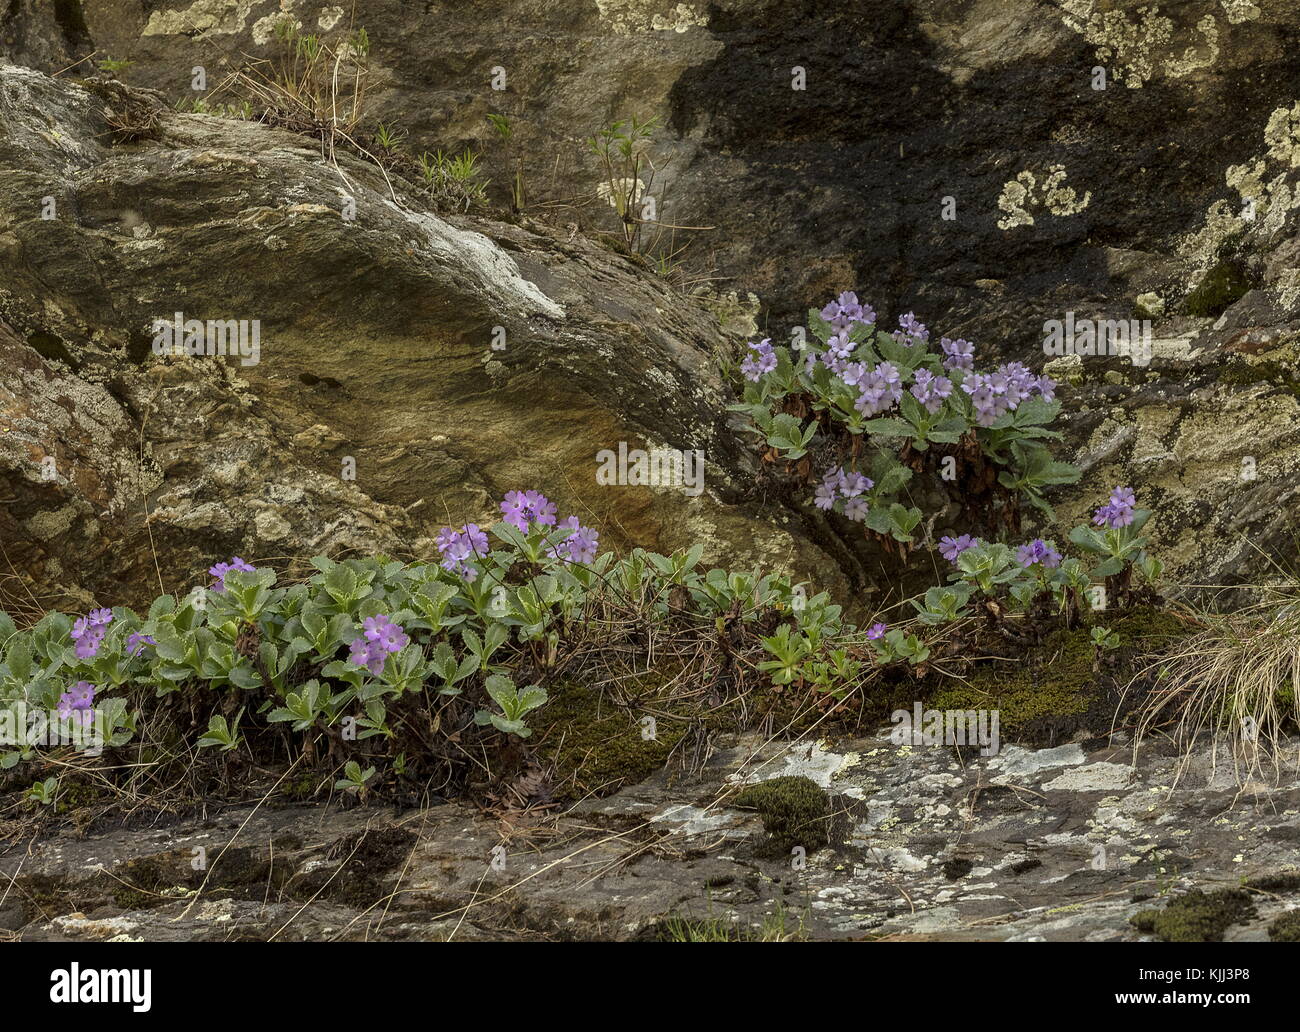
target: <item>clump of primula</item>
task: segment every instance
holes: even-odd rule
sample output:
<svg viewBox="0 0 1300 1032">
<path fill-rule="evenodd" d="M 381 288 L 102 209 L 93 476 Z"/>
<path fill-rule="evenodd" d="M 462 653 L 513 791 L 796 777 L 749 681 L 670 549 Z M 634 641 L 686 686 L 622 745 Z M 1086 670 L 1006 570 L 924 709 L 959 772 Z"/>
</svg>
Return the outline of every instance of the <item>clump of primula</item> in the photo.
<svg viewBox="0 0 1300 1032">
<path fill-rule="evenodd" d="M 1094 524 L 1117 530 L 1133 524 L 1136 500 L 1134 491 L 1127 487 L 1117 487 L 1112 491 L 1108 503 L 1100 507 L 1095 511 L 1093 519 Z"/>
<path fill-rule="evenodd" d="M 139 656 L 143 651 L 146 646 L 156 647 L 156 641 L 154 637 L 150 635 L 138 632 L 132 632 L 127 639 L 127 650 L 129 655 L 133 657 Z"/>
<path fill-rule="evenodd" d="M 955 564 L 962 553 L 981 543 L 979 539 L 975 538 L 968 534 L 964 534 L 956 537 L 950 536 L 941 537 L 939 543 L 940 554 L 951 563 Z"/>
<path fill-rule="evenodd" d="M 571 516 L 560 522 L 559 529 L 574 531 L 571 535 L 558 543 L 548 551 L 549 557 L 567 562 L 590 563 L 595 560 L 598 544 L 599 534 L 594 528 L 581 526 L 577 516 Z"/>
<path fill-rule="evenodd" d="M 752 343 L 748 345 L 752 353 L 745 358 L 741 365 L 741 371 L 745 378 L 756 383 L 762 375 L 775 369 L 777 360 L 769 339 L 765 339 L 757 344 Z"/>
<path fill-rule="evenodd" d="M 1020 546 L 1017 550 L 1017 559 L 1023 567 L 1027 569 L 1035 565 L 1040 565 L 1046 569 L 1053 569 L 1060 565 L 1062 558 L 1052 542 L 1046 542 L 1041 539 L 1036 539 L 1027 544 Z"/>
<path fill-rule="evenodd" d="M 1161 564 L 1143 551 L 1147 539 L 1138 535 L 1151 513 L 1137 508 L 1134 492 L 1127 488 L 1114 489 L 1107 504 L 1096 510 L 1093 521 L 1106 528 L 1099 531 L 1084 525 L 1073 528 L 1069 540 L 1102 560 L 1092 568 L 1079 558 L 1065 558 L 1053 541 L 1037 538 L 1015 548 L 998 542 L 988 542 L 966 535 L 942 538 L 938 550 L 955 568 L 949 586 L 929 589 L 923 603 L 914 603 L 924 623 L 939 623 L 968 614 L 963 605 L 974 596 L 997 604 L 985 607 L 991 618 L 1032 608 L 1041 613 L 1053 608 L 1071 622 L 1087 605 L 1097 608 L 1134 601 L 1131 580 L 1134 570 L 1144 579 L 1148 596 L 1161 572 Z"/>
<path fill-rule="evenodd" d="M 1049 427 L 1059 413 L 1054 381 L 1012 361 L 989 372 L 976 372 L 974 345 L 963 339 L 941 338 L 939 352 L 930 351 L 931 331 L 910 311 L 891 333 L 878 329 L 876 312 L 849 291 L 809 316 L 811 333 L 823 347 L 808 346 L 800 335 L 789 348 L 774 348 L 769 339 L 753 344 L 741 369 L 747 383 L 742 404 L 733 407 L 749 414 L 767 446 L 766 461 L 786 463 L 785 473 L 808 482 L 816 475 L 822 480 L 811 501 L 821 510 L 841 513 L 875 533 L 908 543 L 923 513 L 901 499 L 907 484 L 917 472 L 936 474 L 949 456 L 961 465 L 955 478 L 933 476 L 929 482 L 937 493 L 954 483 L 967 516 L 985 523 L 1016 525 L 1020 498 L 1050 513 L 1042 490 L 1078 479 L 1076 468 L 1053 460 L 1045 443 L 1061 436 Z M 870 487 L 844 491 L 851 476 L 861 477 Z M 998 471 L 995 480 L 985 475 L 989 463 Z M 812 452 L 815 464 L 799 461 Z M 1012 511 L 996 519 L 999 507 Z"/>
<path fill-rule="evenodd" d="M 435 540 L 438 549 L 443 558 L 441 564 L 444 569 L 457 573 L 472 583 L 478 575 L 477 567 L 471 564 L 470 559 L 480 559 L 488 554 L 489 544 L 487 535 L 476 523 L 464 524 L 458 531 L 446 526 L 441 529 Z"/>
<path fill-rule="evenodd" d="M 253 573 L 257 572 L 256 568 L 236 555 L 228 562 L 220 562 L 211 567 L 208 572 L 215 579 L 210 589 L 221 594 L 226 590 L 225 577 L 228 572 L 246 572 Z"/>
<path fill-rule="evenodd" d="M 387 615 L 379 614 L 363 621 L 363 635 L 352 642 L 349 660 L 356 665 L 364 666 L 373 674 L 377 676 L 382 673 L 387 656 L 401 651 L 411 640 L 401 626 L 392 622 Z"/>
<path fill-rule="evenodd" d="M 78 681 L 73 687 L 63 693 L 58 700 L 56 711 L 60 719 L 70 719 L 75 723 L 85 726 L 89 724 L 93 718 L 93 708 L 97 687 L 85 681 Z"/>
<path fill-rule="evenodd" d="M 73 625 L 71 636 L 75 643 L 75 655 L 82 660 L 94 658 L 113 618 L 111 610 L 102 608 L 90 612 L 87 616 L 78 619 Z"/>
<path fill-rule="evenodd" d="M 508 492 L 500 506 L 504 521 L 526 533 L 535 526 L 554 526 L 556 522 L 556 505 L 535 489 L 523 492 L 515 491 Z"/>
</svg>

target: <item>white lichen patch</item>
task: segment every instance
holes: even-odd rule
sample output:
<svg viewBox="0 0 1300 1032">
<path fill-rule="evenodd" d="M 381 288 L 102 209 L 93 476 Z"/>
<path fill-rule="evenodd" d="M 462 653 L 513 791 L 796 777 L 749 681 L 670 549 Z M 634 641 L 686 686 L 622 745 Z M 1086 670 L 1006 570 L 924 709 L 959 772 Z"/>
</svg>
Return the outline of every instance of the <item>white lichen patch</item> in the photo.
<svg viewBox="0 0 1300 1032">
<path fill-rule="evenodd" d="M 1042 788 L 1046 791 L 1108 791 L 1128 787 L 1134 776 L 1134 769 L 1129 766 L 1106 762 L 1099 762 L 1068 771 L 1043 784 Z"/>
<path fill-rule="evenodd" d="M 1112 9 L 1096 0 L 1064 0 L 1062 20 L 1069 29 L 1080 34 L 1094 48 L 1097 60 L 1108 68 L 1115 79 L 1135 90 L 1160 74 L 1177 79 L 1212 64 L 1218 59 L 1220 30 L 1214 14 L 1207 14 L 1198 20 L 1190 37 L 1185 33 L 1177 40 L 1173 21 L 1161 13 L 1157 5 L 1139 7 L 1131 13 Z M 1221 0 L 1229 22 L 1246 20 L 1249 16 L 1245 8 L 1254 7 L 1246 0 Z"/>
<path fill-rule="evenodd" d="M 1261 15 L 1261 9 L 1251 0 L 1220 0 L 1220 4 L 1230 24 L 1238 24 L 1248 21 L 1258 20 Z"/>
<path fill-rule="evenodd" d="M 682 33 L 693 27 L 703 27 L 707 25 L 707 13 L 690 4 L 682 3 L 670 5 L 649 0 L 596 0 L 596 4 L 602 18 L 616 34 L 623 35 L 649 31 L 671 31 Z"/>
<path fill-rule="evenodd" d="M 804 776 L 825 789 L 830 787 L 834 776 L 860 762 L 858 753 L 839 754 L 828 751 L 821 740 L 808 744 L 801 744 L 780 757 L 784 764 L 783 769 L 773 770 L 773 763 L 766 763 L 756 770 L 738 772 L 728 779 L 734 783 L 753 784 L 773 778 L 787 776 Z"/>
<path fill-rule="evenodd" d="M 1074 188 L 1063 185 L 1067 175 L 1064 165 L 1051 165 L 1041 179 L 1030 170 L 1023 171 L 1005 184 L 997 203 L 1000 210 L 1008 213 L 996 223 L 1003 231 L 1034 224 L 1034 211 L 1042 212 L 1059 217 L 1073 215 L 1087 208 L 1091 198 L 1091 191 L 1086 191 L 1081 199 Z"/>
<path fill-rule="evenodd" d="M 338 25 L 343 18 L 345 13 L 343 7 L 339 6 L 330 6 L 322 9 L 319 14 L 317 20 L 317 24 L 320 29 L 324 31 L 331 31 Z"/>
<path fill-rule="evenodd" d="M 167 35 L 193 35 L 197 39 L 204 39 L 210 36 L 238 34 L 245 29 L 251 10 L 265 0 L 198 0 L 183 10 L 154 11 L 142 32 L 142 36 Z"/>
<path fill-rule="evenodd" d="M 1203 226 L 1179 240 L 1178 250 L 1194 264 L 1196 270 L 1191 282 L 1199 281 L 1200 275 L 1216 261 L 1223 245 L 1230 237 L 1246 229 L 1254 236 L 1267 240 L 1283 230 L 1292 211 L 1300 206 L 1300 184 L 1288 181 L 1293 171 L 1300 167 L 1300 102 L 1274 109 L 1263 130 L 1264 153 L 1239 164 L 1230 166 L 1225 173 L 1225 182 L 1239 197 L 1236 203 L 1223 199 L 1213 202 L 1207 210 Z"/>
</svg>

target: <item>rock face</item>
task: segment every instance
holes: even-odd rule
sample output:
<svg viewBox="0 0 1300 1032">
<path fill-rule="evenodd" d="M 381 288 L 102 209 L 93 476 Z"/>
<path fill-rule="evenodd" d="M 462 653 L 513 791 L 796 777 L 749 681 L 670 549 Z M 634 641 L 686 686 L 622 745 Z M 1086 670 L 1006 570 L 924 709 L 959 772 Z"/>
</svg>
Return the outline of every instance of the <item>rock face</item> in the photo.
<svg viewBox="0 0 1300 1032">
<path fill-rule="evenodd" d="M 1150 528 L 1181 580 L 1218 583 L 1259 580 L 1290 546 L 1297 463 L 1295 441 L 1300 265 L 1295 243 L 1300 192 L 1300 3 L 1200 0 L 1180 4 L 918 0 L 859 10 L 803 2 L 614 0 L 558 5 L 519 0 L 493 6 L 373 0 L 356 19 L 373 40 L 373 117 L 405 130 L 409 150 L 480 149 L 499 201 L 520 164 L 529 193 L 561 227 L 614 228 L 585 138 L 615 118 L 658 116 L 655 188 L 663 221 L 712 229 L 673 235 L 688 275 L 722 276 L 722 289 L 757 295 L 756 327 L 779 339 L 810 305 L 851 287 L 891 317 L 912 309 L 939 332 L 975 340 L 981 354 L 1042 364 L 1046 323 L 1066 319 L 1149 319 L 1155 354 L 1149 367 L 1086 356 L 1065 398 L 1073 444 L 1086 479 L 1059 497 L 1067 525 L 1116 483 L 1131 483 L 1160 515 Z M 446 490 L 481 442 L 503 448 L 503 484 L 527 436 L 508 422 L 497 433 L 458 372 L 481 357 L 488 328 L 505 323 L 514 341 L 500 360 L 507 369 L 557 321 L 542 296 L 564 310 L 568 328 L 584 320 L 577 296 L 596 312 L 613 351 L 635 346 L 666 380 L 629 379 L 616 408 L 679 409 L 648 418 L 662 440 L 728 449 L 699 429 L 708 373 L 675 354 L 666 364 L 642 333 L 701 343 L 713 334 L 649 284 L 608 286 L 616 260 L 539 228 L 475 224 L 513 262 L 513 273 L 482 249 L 471 259 L 455 234 L 388 208 L 389 229 L 376 229 L 384 191 L 356 172 L 374 200 L 349 233 L 313 206 L 338 209 L 340 177 L 321 168 L 283 205 L 244 191 L 248 181 L 280 173 L 265 149 L 308 155 L 300 142 L 168 117 L 173 149 L 234 155 L 211 164 L 213 197 L 270 208 L 235 260 L 285 245 L 280 263 L 254 263 L 267 294 L 230 296 L 267 321 L 268 365 L 241 378 L 265 379 L 278 352 L 276 411 L 293 412 L 285 432 L 333 441 L 360 460 L 357 488 L 398 508 L 419 501 L 413 484 Z M 122 77 L 161 90 L 169 101 L 192 99 L 195 66 L 215 85 L 246 58 L 272 55 L 279 17 L 331 38 L 353 27 L 348 5 L 292 0 L 175 0 L 153 5 L 13 2 L 0 17 L 0 55 L 52 72 L 90 53 L 133 62 Z M 405 292 L 411 271 L 394 241 L 419 239 L 423 254 L 461 250 L 455 319 L 439 299 Z M 183 174 L 168 217 L 120 232 L 144 256 L 192 199 L 192 169 Z M 209 254 L 208 283 L 226 292 L 231 256 L 205 218 L 184 245 Z M 348 349 L 322 345 L 329 333 L 352 342 L 384 335 L 384 376 L 359 378 Z M 391 406 L 411 378 L 443 409 L 449 388 L 461 394 L 454 421 L 426 424 L 426 411 Z M 423 362 L 424 332 L 433 319 L 467 364 Z M 557 385 L 550 416 L 528 425 L 568 437 L 579 413 Z M 124 210 L 128 193 L 160 189 L 117 159 L 105 175 L 130 174 L 105 202 Z M 289 305 L 318 331 L 295 344 L 284 322 Z M 319 312 L 328 297 L 359 319 L 345 328 Z M 358 267 L 379 266 L 392 287 L 366 290 Z M 340 231 L 301 256 L 293 249 L 328 225 Z M 487 114 L 508 115 L 515 134 L 498 140 Z M 693 401 L 668 387 L 687 369 Z M 644 516 L 640 528 L 654 538 L 665 516 Z M 457 500 L 483 497 L 481 476 Z M 376 431 L 365 441 L 349 420 Z M 571 461 L 558 447 L 544 461 Z"/>
<path fill-rule="evenodd" d="M 602 800 L 588 801 L 558 820 L 519 817 L 514 840 L 502 840 L 503 823 L 452 804 L 399 814 L 377 809 L 330 810 L 291 805 L 231 810 L 215 816 L 38 842 L 29 853 L 0 860 L 0 874 L 16 882 L 0 921 L 26 941 L 298 939 L 630 939 L 663 935 L 675 917 L 758 937 L 766 930 L 815 939 L 902 939 L 1132 941 L 1143 937 L 1129 919 L 1191 890 L 1258 885 L 1254 913 L 1223 931 L 1225 940 L 1267 940 L 1270 922 L 1300 903 L 1300 874 L 1294 870 L 1300 782 L 1289 760 L 1275 785 L 1239 784 L 1222 756 L 1216 771 L 1208 747 L 1192 755 L 1175 788 L 1178 761 L 1155 751 L 1114 748 L 1089 753 L 1077 743 L 1038 751 L 1006 746 L 996 757 L 957 756 L 951 748 L 899 746 L 880 738 L 777 746 L 746 739 L 718 753 L 699 777 L 667 772 Z M 794 777 L 824 789 L 832 816 L 826 846 L 772 856 L 760 816 L 734 806 L 738 786 Z"/>
<path fill-rule="evenodd" d="M 391 190 L 380 170 L 343 156 L 328 162 L 309 139 L 238 121 L 150 111 L 149 98 L 103 82 L 86 88 L 11 66 L 0 71 L 0 171 L 0 252 L 9 271 L 1 297 L 0 488 L 6 498 L 3 533 L 11 569 L 29 571 L 35 595 L 82 589 L 119 601 L 192 585 L 213 558 L 243 551 L 279 559 L 354 548 L 421 554 L 441 524 L 491 520 L 494 503 L 507 490 L 535 486 L 610 535 L 605 541 L 670 550 L 704 541 L 711 561 L 791 563 L 838 582 L 834 567 L 797 527 L 799 517 L 743 502 L 739 485 L 752 481 L 751 455 L 728 426 L 716 321 L 616 255 L 541 227 L 433 216 Z M 597 452 L 620 444 L 703 453 L 705 490 L 596 483 Z M 157 355 L 161 321 L 203 321 L 209 344 L 227 340 L 232 357 Z M 160 119 L 144 138 L 117 144 L 106 120 L 128 110 Z"/>
</svg>

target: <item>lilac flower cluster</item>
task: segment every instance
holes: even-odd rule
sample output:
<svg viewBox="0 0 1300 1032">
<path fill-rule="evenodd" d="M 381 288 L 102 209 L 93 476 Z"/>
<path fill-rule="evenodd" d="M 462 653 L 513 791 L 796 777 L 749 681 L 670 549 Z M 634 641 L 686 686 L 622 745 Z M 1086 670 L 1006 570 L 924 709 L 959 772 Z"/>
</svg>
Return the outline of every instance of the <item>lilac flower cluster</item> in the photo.
<svg viewBox="0 0 1300 1032">
<path fill-rule="evenodd" d="M 79 681 L 70 689 L 62 694 L 58 701 L 56 711 L 61 719 L 72 719 L 83 727 L 91 722 L 96 686 L 84 681 Z"/>
<path fill-rule="evenodd" d="M 973 343 L 960 338 L 954 339 L 943 337 L 940 342 L 944 357 L 942 361 L 946 371 L 960 370 L 973 371 L 974 355 Z"/>
<path fill-rule="evenodd" d="M 256 572 L 256 568 L 245 561 L 241 557 L 235 556 L 228 563 L 224 562 L 216 564 L 209 569 L 209 574 L 214 577 L 215 581 L 211 588 L 215 592 L 221 593 L 225 591 L 224 576 L 230 572 Z"/>
<path fill-rule="evenodd" d="M 914 313 L 910 312 L 899 318 L 899 330 L 893 331 L 892 335 L 895 340 L 909 347 L 920 345 L 925 346 L 929 339 L 929 332 L 927 327 L 916 319 Z"/>
<path fill-rule="evenodd" d="M 1015 410 L 1021 402 L 1037 393 L 1046 401 L 1053 401 L 1055 382 L 1046 376 L 1036 376 L 1021 363 L 1013 362 L 999 366 L 993 373 L 983 374 L 970 372 L 963 379 L 962 388 L 970 397 L 976 413 L 976 422 L 982 426 L 990 426 L 1006 412 Z"/>
<path fill-rule="evenodd" d="M 1037 564 L 1046 569 L 1053 569 L 1060 565 L 1062 557 L 1052 544 L 1041 539 L 1036 539 L 1026 545 L 1019 546 L 1017 550 L 1017 559 L 1023 567 L 1028 568 Z"/>
<path fill-rule="evenodd" d="M 939 547 L 940 554 L 951 563 L 956 564 L 959 557 L 963 552 L 972 548 L 981 543 L 979 539 L 968 534 L 964 534 L 958 537 L 946 536 L 940 538 Z"/>
<path fill-rule="evenodd" d="M 366 667 L 376 677 L 382 672 L 387 655 L 401 651 L 411 640 L 401 626 L 391 622 L 386 615 L 380 614 L 367 618 L 363 623 L 363 636 L 352 641 L 349 659 L 352 663 Z"/>
<path fill-rule="evenodd" d="M 457 530 L 447 527 L 441 529 L 436 538 L 436 544 L 443 558 L 441 564 L 443 568 L 461 575 L 468 582 L 473 582 L 478 574 L 478 569 L 469 563 L 472 558 L 485 556 L 490 549 L 487 534 L 477 524 L 469 523 Z"/>
<path fill-rule="evenodd" d="M 569 516 L 559 524 L 560 529 L 571 529 L 575 532 L 559 543 L 548 553 L 550 557 L 570 562 L 589 563 L 595 560 L 599 536 L 597 531 L 589 527 L 583 527 L 576 516 Z"/>
<path fill-rule="evenodd" d="M 842 292 L 837 299 L 830 302 L 821 310 L 821 317 L 829 323 L 837 334 L 847 334 L 853 323 L 874 324 L 877 315 L 869 304 L 859 303 L 856 294 L 852 292 Z"/>
<path fill-rule="evenodd" d="M 822 482 L 815 492 L 814 503 L 819 509 L 826 510 L 832 509 L 836 501 L 842 499 L 844 504 L 844 513 L 851 521 L 858 522 L 865 520 L 870 506 L 864 493 L 874 487 L 874 481 L 856 472 L 845 472 L 842 467 L 833 467 L 823 475 Z"/>
<path fill-rule="evenodd" d="M 503 520 L 525 533 L 529 532 L 533 524 L 544 526 L 554 526 L 556 522 L 556 506 L 538 491 L 531 490 L 523 492 L 511 491 L 506 493 L 504 501 L 500 504 Z"/>
<path fill-rule="evenodd" d="M 1134 491 L 1127 487 L 1117 487 L 1111 493 L 1108 503 L 1095 511 L 1093 520 L 1095 524 L 1107 526 L 1112 529 L 1118 529 L 1128 526 L 1133 522 L 1136 499 Z"/>
<path fill-rule="evenodd" d="M 902 396 L 901 376 L 897 368 L 891 362 L 882 362 L 874 368 L 868 371 L 857 380 L 855 385 L 860 388 L 860 394 L 854 406 L 857 411 L 868 416 L 873 416 L 892 407 Z"/>
<path fill-rule="evenodd" d="M 599 536 L 595 529 L 581 525 L 576 515 L 567 517 L 557 525 L 556 505 L 538 491 L 508 491 L 500 507 L 504 521 L 524 533 L 553 527 L 573 532 L 547 552 L 551 558 L 569 562 L 590 563 L 595 559 Z M 488 535 L 477 524 L 469 523 L 457 530 L 449 527 L 442 528 L 434 540 L 442 557 L 441 566 L 464 577 L 472 583 L 479 573 L 472 560 L 486 556 L 489 550 Z"/>
<path fill-rule="evenodd" d="M 946 377 L 936 375 L 924 368 L 918 368 L 914 374 L 914 385 L 910 389 L 910 393 L 932 414 L 937 413 L 951 395 L 953 387 L 952 381 Z"/>
<path fill-rule="evenodd" d="M 756 344 L 752 343 L 747 344 L 753 353 L 745 358 L 741 365 L 741 373 L 750 381 L 757 382 L 762 375 L 775 369 L 777 365 L 777 359 L 772 345 L 769 338 Z"/>
<path fill-rule="evenodd" d="M 113 618 L 112 612 L 108 609 L 102 608 L 90 612 L 87 616 L 78 619 L 73 625 L 71 636 L 76 644 L 75 653 L 79 659 L 89 659 L 96 656 L 100 645 Z"/>
</svg>

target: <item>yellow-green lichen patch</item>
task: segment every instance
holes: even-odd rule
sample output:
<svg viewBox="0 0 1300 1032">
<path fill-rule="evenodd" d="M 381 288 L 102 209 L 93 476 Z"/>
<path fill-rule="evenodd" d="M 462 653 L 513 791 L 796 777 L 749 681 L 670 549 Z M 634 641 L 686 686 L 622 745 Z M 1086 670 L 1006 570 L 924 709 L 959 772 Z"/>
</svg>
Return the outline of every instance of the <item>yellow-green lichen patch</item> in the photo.
<svg viewBox="0 0 1300 1032">
<path fill-rule="evenodd" d="M 1249 892 L 1243 889 L 1223 889 L 1209 893 L 1193 890 L 1169 903 L 1163 910 L 1153 909 L 1141 911 L 1130 918 L 1131 923 L 1139 930 L 1167 942 L 1203 942 L 1222 941 L 1224 933 L 1229 926 L 1254 918 L 1255 912 Z"/>
<path fill-rule="evenodd" d="M 787 855 L 792 849 L 802 846 L 809 854 L 825 846 L 829 840 L 827 825 L 828 821 L 829 802 L 826 792 L 809 778 L 801 776 L 786 776 L 767 780 L 748 787 L 732 799 L 732 806 L 755 809 L 761 816 L 768 838 L 765 849 L 774 855 Z"/>
</svg>

